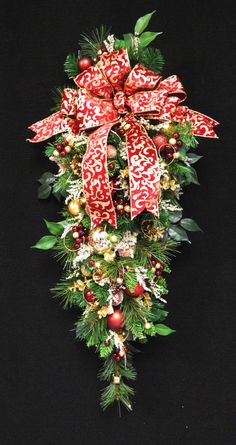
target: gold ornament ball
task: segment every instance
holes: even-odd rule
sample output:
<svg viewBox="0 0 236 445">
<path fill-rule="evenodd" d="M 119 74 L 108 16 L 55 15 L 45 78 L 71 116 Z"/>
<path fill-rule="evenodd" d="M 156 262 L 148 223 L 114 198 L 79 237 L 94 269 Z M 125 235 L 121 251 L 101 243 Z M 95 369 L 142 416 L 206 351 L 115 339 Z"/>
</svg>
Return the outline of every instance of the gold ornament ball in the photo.
<svg viewBox="0 0 236 445">
<path fill-rule="evenodd" d="M 53 151 L 53 156 L 56 157 L 60 156 L 59 155 L 59 152 L 56 150 Z"/>
<path fill-rule="evenodd" d="M 160 269 L 161 268 L 161 264 L 159 262 L 157 263 L 156 263 L 155 267 L 156 269 Z"/>
<path fill-rule="evenodd" d="M 108 145 L 107 148 L 107 155 L 109 159 L 111 159 L 116 158 L 117 154 L 117 149 L 112 145 Z"/>
<path fill-rule="evenodd" d="M 118 241 L 118 237 L 116 235 L 112 235 L 110 238 L 111 242 L 113 243 L 117 243 Z"/>
<path fill-rule="evenodd" d="M 65 148 L 66 153 L 70 153 L 71 152 L 71 148 L 68 144 Z"/>
<path fill-rule="evenodd" d="M 75 216 L 79 215 L 80 211 L 80 201 L 78 199 L 74 199 L 70 201 L 67 207 L 67 209 L 71 215 Z"/>
<path fill-rule="evenodd" d="M 180 154 L 181 153 L 177 152 L 173 154 L 174 159 L 179 159 L 180 158 Z"/>
<path fill-rule="evenodd" d="M 78 232 L 73 232 L 73 235 L 72 235 L 74 239 L 80 238 L 79 237 L 79 236 Z"/>
<path fill-rule="evenodd" d="M 122 204 L 118 204 L 117 206 L 117 210 L 122 210 L 124 206 Z"/>
<path fill-rule="evenodd" d="M 128 212 L 126 213 L 130 212 L 130 206 L 129 205 L 125 205 L 124 208 L 125 212 Z"/>
<path fill-rule="evenodd" d="M 153 273 L 154 273 L 156 269 L 154 268 L 156 267 L 152 267 L 151 270 Z"/>
<path fill-rule="evenodd" d="M 123 279 L 120 277 L 118 277 L 116 281 L 118 285 L 119 284 L 122 284 L 123 283 Z"/>
<path fill-rule="evenodd" d="M 176 141 L 177 142 L 175 138 L 171 138 L 170 137 L 169 142 L 171 145 L 176 145 Z"/>
</svg>

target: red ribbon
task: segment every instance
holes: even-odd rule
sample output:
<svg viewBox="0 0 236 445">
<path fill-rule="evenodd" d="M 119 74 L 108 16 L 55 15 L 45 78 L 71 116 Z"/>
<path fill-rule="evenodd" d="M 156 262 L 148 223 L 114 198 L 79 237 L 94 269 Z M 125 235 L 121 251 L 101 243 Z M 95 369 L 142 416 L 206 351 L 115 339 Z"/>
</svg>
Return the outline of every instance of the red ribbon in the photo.
<svg viewBox="0 0 236 445">
<path fill-rule="evenodd" d="M 177 76 L 171 76 L 162 81 L 161 76 L 138 64 L 131 70 L 127 50 L 123 49 L 109 53 L 104 53 L 101 57 L 100 62 L 77 76 L 74 80 L 79 89 L 65 89 L 60 111 L 39 122 L 35 123 L 29 128 L 37 133 L 31 142 L 39 142 L 47 139 L 52 136 L 72 129 L 75 132 L 100 127 L 91 134 L 83 161 L 83 175 L 84 193 L 87 199 L 86 210 L 89 214 L 94 227 L 104 220 L 108 221 L 111 225 L 116 226 L 116 215 L 112 199 L 107 168 L 107 140 L 109 132 L 112 126 L 122 121 L 126 132 L 126 139 L 128 154 L 131 208 L 131 219 L 136 216 L 145 209 L 158 216 L 159 174 L 159 168 L 156 148 L 143 127 L 135 117 L 136 115 L 154 118 L 161 121 L 190 122 L 192 134 L 204 137 L 217 137 L 213 127 L 218 124 L 215 120 L 179 104 L 187 97 L 182 85 Z"/>
</svg>

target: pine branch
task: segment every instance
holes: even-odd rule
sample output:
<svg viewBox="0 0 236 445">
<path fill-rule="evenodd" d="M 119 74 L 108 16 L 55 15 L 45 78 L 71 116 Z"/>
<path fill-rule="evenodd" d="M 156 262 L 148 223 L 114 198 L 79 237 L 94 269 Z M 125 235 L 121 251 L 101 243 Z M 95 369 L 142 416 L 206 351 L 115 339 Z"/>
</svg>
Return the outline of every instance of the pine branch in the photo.
<svg viewBox="0 0 236 445">
<path fill-rule="evenodd" d="M 161 73 L 162 70 L 165 62 L 164 58 L 159 49 L 158 49 L 151 47 L 144 47 L 146 48 L 139 47 L 138 55 L 138 59 L 139 63 L 140 63 L 151 70 L 157 73 Z"/>
<path fill-rule="evenodd" d="M 64 65 L 64 70 L 68 76 L 69 79 L 73 79 L 79 73 L 78 64 L 78 55 L 77 55 L 74 53 L 67 55 Z"/>
<path fill-rule="evenodd" d="M 96 28 L 89 33 L 84 33 L 81 35 L 81 39 L 79 40 L 79 44 L 81 48 L 81 53 L 88 56 L 92 58 L 92 59 L 96 57 L 99 50 L 104 46 L 104 42 L 107 38 L 110 33 L 110 28 L 107 27 L 103 25 L 102 25 L 98 28 Z"/>
</svg>

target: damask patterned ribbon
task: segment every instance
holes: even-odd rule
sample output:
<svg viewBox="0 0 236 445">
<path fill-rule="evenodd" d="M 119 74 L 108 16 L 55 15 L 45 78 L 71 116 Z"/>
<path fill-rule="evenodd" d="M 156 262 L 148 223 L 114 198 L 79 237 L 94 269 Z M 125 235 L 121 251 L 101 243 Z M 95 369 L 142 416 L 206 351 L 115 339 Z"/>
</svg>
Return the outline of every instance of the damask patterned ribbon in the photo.
<svg viewBox="0 0 236 445">
<path fill-rule="evenodd" d="M 112 125 L 122 122 L 127 124 L 123 127 L 128 129 L 126 135 L 130 180 L 131 219 L 146 209 L 158 216 L 159 173 L 157 154 L 153 142 L 148 136 L 144 128 L 135 117 L 139 115 L 154 118 L 162 121 L 191 122 L 191 130 L 194 135 L 205 137 L 217 137 L 214 128 L 218 123 L 212 119 L 187 107 L 179 104 L 187 97 L 183 86 L 175 74 L 162 81 L 161 76 L 138 64 L 131 70 L 127 50 L 124 49 L 103 54 L 98 64 L 89 68 L 74 79 L 79 90 L 65 88 L 60 111 L 33 125 L 29 128 L 37 133 L 31 142 L 39 142 L 59 133 L 72 130 L 73 132 L 100 127 L 91 134 L 83 163 L 83 173 L 84 193 L 87 199 L 87 211 L 90 215 L 94 227 L 103 220 L 107 220 L 112 225 L 116 226 L 116 216 L 109 187 L 109 179 L 107 169 L 107 138 Z"/>
</svg>

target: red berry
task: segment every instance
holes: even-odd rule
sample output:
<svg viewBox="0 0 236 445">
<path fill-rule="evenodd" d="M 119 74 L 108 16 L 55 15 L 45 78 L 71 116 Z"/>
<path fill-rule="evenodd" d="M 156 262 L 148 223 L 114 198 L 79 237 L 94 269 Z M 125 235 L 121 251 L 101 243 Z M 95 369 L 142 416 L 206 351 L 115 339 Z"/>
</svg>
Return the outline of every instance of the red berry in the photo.
<svg viewBox="0 0 236 445">
<path fill-rule="evenodd" d="M 108 347 L 110 345 L 110 341 L 111 340 L 107 339 L 104 341 L 104 345 Z"/>
<path fill-rule="evenodd" d="M 79 245 L 83 242 L 82 241 L 80 238 L 77 238 L 75 241 L 76 244 Z"/>
<path fill-rule="evenodd" d="M 157 262 L 158 261 L 154 258 L 151 259 L 151 263 L 154 267 L 155 266 Z"/>
<path fill-rule="evenodd" d="M 178 132 L 175 132 L 173 135 L 174 140 L 175 139 L 178 139 L 180 136 Z"/>
<path fill-rule="evenodd" d="M 180 147 L 183 145 L 183 142 L 180 140 L 178 140 L 176 144 L 179 148 Z"/>
<path fill-rule="evenodd" d="M 113 169 L 114 171 L 115 165 L 113 162 L 108 164 L 108 169 L 112 171 Z"/>
<path fill-rule="evenodd" d="M 78 227 L 74 226 L 73 228 L 72 226 L 72 232 L 77 232 L 78 231 Z"/>
<path fill-rule="evenodd" d="M 130 351 L 129 350 L 128 346 L 125 346 L 124 350 L 126 354 Z"/>
<path fill-rule="evenodd" d="M 161 275 L 162 271 L 160 269 L 156 269 L 155 274 L 155 276 L 159 277 Z"/>
<path fill-rule="evenodd" d="M 78 234 L 79 232 L 79 236 L 83 237 L 85 233 L 83 229 L 79 229 Z"/>
<path fill-rule="evenodd" d="M 117 203 L 123 205 L 124 203 L 124 199 L 123 198 L 119 198 L 117 201 Z"/>
<path fill-rule="evenodd" d="M 93 260 L 89 260 L 89 265 L 90 267 L 94 267 L 95 263 L 95 261 Z"/>
<path fill-rule="evenodd" d="M 120 209 L 118 212 L 119 215 L 122 216 L 123 216 L 125 212 L 124 209 Z"/>
<path fill-rule="evenodd" d="M 63 150 L 63 152 L 62 150 L 60 154 L 63 158 L 64 157 L 67 155 L 67 152 Z"/>
</svg>

